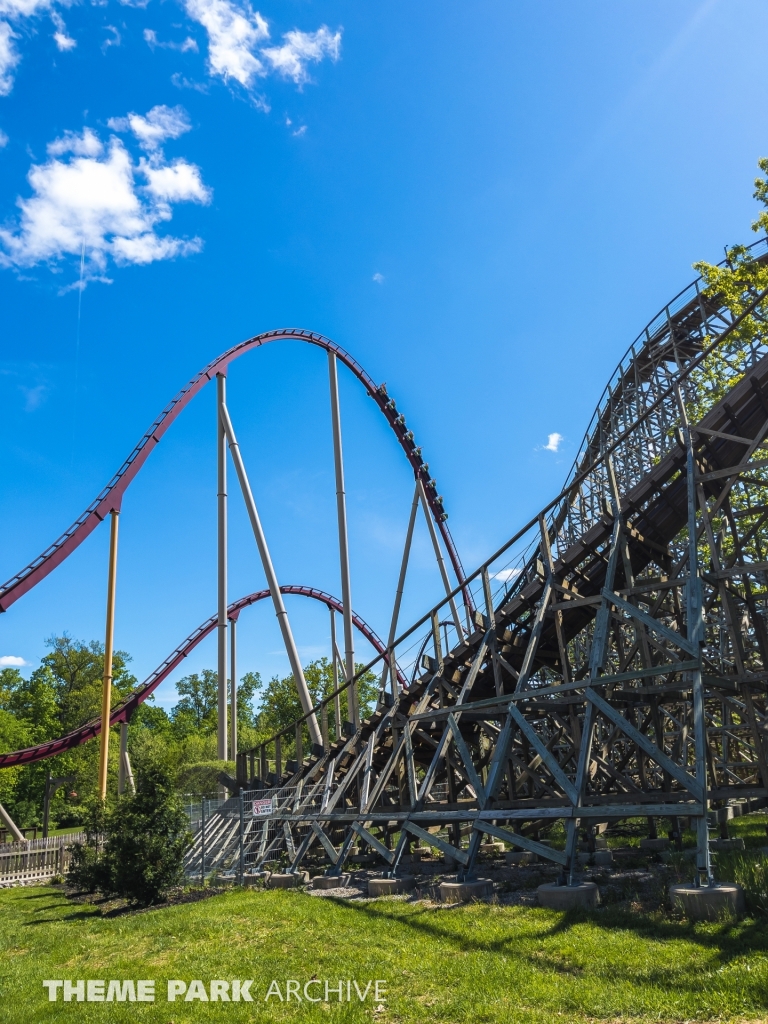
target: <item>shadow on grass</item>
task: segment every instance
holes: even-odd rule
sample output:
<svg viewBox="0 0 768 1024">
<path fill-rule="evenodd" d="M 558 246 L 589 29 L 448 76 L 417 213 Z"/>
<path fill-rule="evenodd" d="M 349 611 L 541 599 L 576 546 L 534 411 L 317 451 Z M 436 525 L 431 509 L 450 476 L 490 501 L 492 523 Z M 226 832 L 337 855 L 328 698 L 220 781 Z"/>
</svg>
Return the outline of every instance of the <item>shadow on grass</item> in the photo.
<svg viewBox="0 0 768 1024">
<path fill-rule="evenodd" d="M 657 942 L 686 941 L 716 953 L 721 967 L 746 954 L 768 950 L 768 919 L 747 919 L 740 922 L 728 920 L 703 929 L 685 920 L 662 919 L 617 908 L 608 908 L 596 911 L 574 910 L 565 913 L 553 925 L 543 922 L 539 930 L 528 927 L 523 935 L 508 934 L 497 939 L 469 934 L 449 925 L 460 920 L 453 912 L 447 917 L 444 910 L 426 907 L 403 914 L 392 913 L 371 903 L 354 903 L 332 898 L 333 903 L 374 920 L 396 921 L 433 939 L 449 942 L 462 952 L 513 953 L 517 944 L 543 940 L 565 934 L 578 924 L 588 923 L 605 932 L 616 931 L 630 932 L 640 938 Z"/>
</svg>

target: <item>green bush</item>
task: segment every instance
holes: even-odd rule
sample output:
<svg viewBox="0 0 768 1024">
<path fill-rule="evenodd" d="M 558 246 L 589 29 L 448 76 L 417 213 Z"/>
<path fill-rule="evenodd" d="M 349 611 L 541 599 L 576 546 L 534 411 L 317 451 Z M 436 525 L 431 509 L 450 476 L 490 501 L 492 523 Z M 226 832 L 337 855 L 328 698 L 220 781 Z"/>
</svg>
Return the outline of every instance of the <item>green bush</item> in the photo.
<svg viewBox="0 0 768 1024">
<path fill-rule="evenodd" d="M 148 761 L 136 769 L 137 794 L 121 796 L 109 809 L 93 809 L 85 844 L 76 844 L 67 880 L 80 889 L 122 897 L 141 906 L 160 902 L 167 890 L 183 881 L 183 854 L 191 839 L 188 820 L 178 799 L 166 767 L 158 761 Z"/>
<path fill-rule="evenodd" d="M 86 836 L 85 842 L 74 842 L 72 849 L 72 855 L 67 875 L 67 881 L 79 891 L 92 892 L 108 888 L 108 873 L 101 852 L 103 846 L 106 816 L 104 807 L 100 801 L 95 801 L 86 806 L 84 818 L 84 829 Z"/>
</svg>

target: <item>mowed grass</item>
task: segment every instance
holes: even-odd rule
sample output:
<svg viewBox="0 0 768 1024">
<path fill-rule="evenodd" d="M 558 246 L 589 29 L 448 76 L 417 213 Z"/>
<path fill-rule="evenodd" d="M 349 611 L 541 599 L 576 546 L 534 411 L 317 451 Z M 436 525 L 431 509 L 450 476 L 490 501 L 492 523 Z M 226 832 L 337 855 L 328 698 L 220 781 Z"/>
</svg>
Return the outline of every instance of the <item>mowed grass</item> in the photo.
<svg viewBox="0 0 768 1024">
<path fill-rule="evenodd" d="M 768 1019 L 768 924 L 765 920 L 696 925 L 629 914 L 609 907 L 595 913 L 568 916 L 539 909 L 478 904 L 453 909 L 397 900 L 349 903 L 291 892 L 234 889 L 211 898 L 136 913 L 102 916 L 95 906 L 71 902 L 60 888 L 51 886 L 0 891 L 0 1021 L 16 1023 L 58 1021 L 153 1021 L 177 1024 L 200 1021 L 489 1022 L 578 1022 L 590 1020 L 684 1021 Z M 42 979 L 156 979 L 156 1003 L 48 1003 Z M 384 979 L 388 996 L 382 1010 L 370 1000 L 311 1004 L 264 999 L 272 979 L 304 982 L 314 977 L 323 981 Z M 167 979 L 253 979 L 253 1003 L 166 1002 Z"/>
</svg>

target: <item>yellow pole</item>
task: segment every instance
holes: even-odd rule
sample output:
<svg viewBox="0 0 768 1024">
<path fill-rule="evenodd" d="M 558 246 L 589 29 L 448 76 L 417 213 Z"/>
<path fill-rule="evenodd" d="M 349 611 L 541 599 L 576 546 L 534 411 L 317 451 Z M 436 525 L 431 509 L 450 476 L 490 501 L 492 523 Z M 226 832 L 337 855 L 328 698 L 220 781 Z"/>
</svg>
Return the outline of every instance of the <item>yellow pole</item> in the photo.
<svg viewBox="0 0 768 1024">
<path fill-rule="evenodd" d="M 116 582 L 118 527 L 119 510 L 111 510 L 111 518 L 106 623 L 101 729 L 100 745 L 99 790 L 101 801 L 106 800 L 109 739 L 109 725 L 111 706 L 111 694 Z"/>
</svg>

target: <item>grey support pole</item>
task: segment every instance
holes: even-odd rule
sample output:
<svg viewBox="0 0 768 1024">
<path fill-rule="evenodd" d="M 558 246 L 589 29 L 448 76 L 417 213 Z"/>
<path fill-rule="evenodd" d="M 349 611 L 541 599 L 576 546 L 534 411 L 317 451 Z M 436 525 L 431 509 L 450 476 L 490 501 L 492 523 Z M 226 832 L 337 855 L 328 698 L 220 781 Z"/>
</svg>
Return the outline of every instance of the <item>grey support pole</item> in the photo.
<svg viewBox="0 0 768 1024">
<path fill-rule="evenodd" d="M 230 621 L 230 673 L 231 679 L 230 688 L 230 743 L 231 759 L 236 761 L 238 748 L 237 743 L 237 680 L 236 657 L 236 630 L 237 620 L 233 617 Z"/>
<path fill-rule="evenodd" d="M 395 638 L 400 609 L 404 588 L 417 513 L 420 499 L 420 488 L 418 480 L 414 492 L 398 581 L 387 644 L 388 651 L 392 651 L 392 645 Z M 384 690 L 387 673 L 391 668 L 385 663 L 382 673 L 380 687 Z M 391 677 L 396 680 L 396 671 Z"/>
<path fill-rule="evenodd" d="M 307 722 L 312 743 L 322 747 L 322 737 L 316 716 L 312 711 L 313 703 L 305 679 L 281 593 L 244 465 L 242 457 L 234 432 L 226 404 L 220 407 L 221 418 L 257 545 L 286 650 L 304 713 L 309 716 Z"/>
<path fill-rule="evenodd" d="M 331 647 L 332 682 L 335 695 L 334 700 L 335 726 L 335 740 L 338 741 L 342 735 L 342 731 L 340 695 L 336 692 L 339 686 L 337 652 L 335 611 L 330 607 Z"/>
<path fill-rule="evenodd" d="M 217 373 L 217 450 L 218 510 L 218 622 L 217 631 L 218 653 L 217 671 L 218 683 L 218 711 L 217 754 L 219 760 L 227 760 L 227 479 L 226 458 L 227 442 L 221 409 L 226 409 L 226 376 Z"/>
<path fill-rule="evenodd" d="M 121 795 L 125 792 L 126 776 L 127 739 L 128 733 L 128 723 L 124 721 L 120 725 L 119 752 L 118 787 L 118 794 Z"/>
<path fill-rule="evenodd" d="M 439 541 L 422 482 L 420 478 L 416 482 L 424 514 L 427 524 L 444 587 L 447 595 L 451 593 L 452 589 L 447 573 Z M 463 638 L 464 634 L 454 599 L 450 597 L 449 604 L 459 640 Z"/>
<path fill-rule="evenodd" d="M 328 357 L 334 455 L 336 486 L 338 530 L 343 609 L 345 656 L 345 665 L 347 680 L 353 679 L 355 672 L 355 665 L 348 541 L 345 492 L 337 370 L 335 353 L 328 351 Z M 351 721 L 356 732 L 360 723 L 356 684 L 352 684 L 348 690 L 348 699 Z"/>
</svg>

